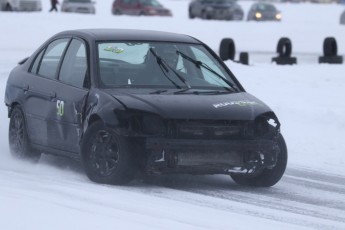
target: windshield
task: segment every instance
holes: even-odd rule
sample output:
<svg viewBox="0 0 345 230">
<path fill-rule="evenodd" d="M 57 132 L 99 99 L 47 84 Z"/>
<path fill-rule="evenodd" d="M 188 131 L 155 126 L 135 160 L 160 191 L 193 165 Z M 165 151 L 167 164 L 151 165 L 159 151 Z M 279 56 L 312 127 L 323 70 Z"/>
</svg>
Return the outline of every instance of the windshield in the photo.
<svg viewBox="0 0 345 230">
<path fill-rule="evenodd" d="M 123 87 L 144 88 L 171 88 L 184 89 L 188 88 L 201 89 L 217 89 L 232 88 L 235 84 L 229 75 L 219 62 L 210 54 L 204 46 L 197 44 L 157 42 L 102 42 L 98 44 L 98 60 L 101 86 L 107 88 L 119 88 Z"/>
<path fill-rule="evenodd" d="M 236 0 L 206 0 L 202 2 L 206 3 L 204 4 L 212 4 L 210 5 L 215 4 L 224 5 L 229 4 L 231 5 L 236 3 Z"/>
<path fill-rule="evenodd" d="M 68 0 L 65 2 L 78 3 L 91 3 L 91 0 Z"/>
<path fill-rule="evenodd" d="M 258 5 L 257 9 L 261 11 L 273 12 L 277 11 L 276 10 L 275 6 L 267 4 L 261 4 L 259 5 Z"/>
<path fill-rule="evenodd" d="M 161 5 L 158 1 L 154 0 L 139 0 L 140 3 L 146 6 L 160 7 Z"/>
</svg>

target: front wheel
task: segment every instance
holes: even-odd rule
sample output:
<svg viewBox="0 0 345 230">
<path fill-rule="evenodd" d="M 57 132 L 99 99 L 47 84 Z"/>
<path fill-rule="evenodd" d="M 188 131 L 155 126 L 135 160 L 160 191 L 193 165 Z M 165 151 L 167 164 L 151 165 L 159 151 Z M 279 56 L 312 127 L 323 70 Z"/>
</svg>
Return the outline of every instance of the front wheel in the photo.
<svg viewBox="0 0 345 230">
<path fill-rule="evenodd" d="M 28 160 L 33 162 L 37 162 L 39 159 L 41 154 L 38 152 L 33 150 L 30 145 L 28 140 L 27 129 L 24 114 L 20 106 L 18 105 L 13 108 L 13 109 L 11 113 L 9 127 L 9 145 L 11 153 L 12 156 L 18 159 Z"/>
<path fill-rule="evenodd" d="M 278 144 L 280 151 L 278 156 L 276 165 L 273 168 L 269 169 L 267 168 L 263 170 L 260 174 L 254 177 L 247 177 L 243 175 L 235 174 L 231 174 L 232 179 L 238 184 L 247 186 L 264 187 L 269 187 L 274 185 L 280 180 L 284 173 L 286 168 L 288 156 L 286 144 L 284 139 L 282 135 L 280 133 L 278 141 Z"/>
<path fill-rule="evenodd" d="M 106 127 L 102 121 L 98 121 L 90 125 L 90 126 L 85 134 L 82 146 L 82 160 L 86 173 L 90 180 L 98 183 L 109 184 L 125 184 L 129 182 L 134 178 L 136 171 L 136 166 L 133 153 L 130 148 L 129 141 L 125 138 L 116 133 L 116 131 L 108 127 Z"/>
</svg>

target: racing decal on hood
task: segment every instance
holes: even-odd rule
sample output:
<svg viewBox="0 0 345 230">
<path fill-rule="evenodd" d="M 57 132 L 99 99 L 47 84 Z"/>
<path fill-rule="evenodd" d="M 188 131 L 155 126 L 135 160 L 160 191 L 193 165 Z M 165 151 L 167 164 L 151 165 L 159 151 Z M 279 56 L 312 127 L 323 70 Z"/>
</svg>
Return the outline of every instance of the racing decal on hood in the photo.
<svg viewBox="0 0 345 230">
<path fill-rule="evenodd" d="M 213 104 L 212 104 L 214 108 L 221 108 L 223 107 L 236 105 L 241 106 L 245 106 L 258 105 L 260 104 L 254 101 L 234 101 L 232 102 L 224 102 Z"/>
</svg>

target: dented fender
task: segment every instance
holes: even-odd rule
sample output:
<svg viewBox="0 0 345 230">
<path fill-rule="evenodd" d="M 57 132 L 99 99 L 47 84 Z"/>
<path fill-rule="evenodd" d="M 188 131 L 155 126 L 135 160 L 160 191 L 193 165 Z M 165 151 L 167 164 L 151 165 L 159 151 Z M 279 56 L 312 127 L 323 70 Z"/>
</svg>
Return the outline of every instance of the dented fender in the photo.
<svg viewBox="0 0 345 230">
<path fill-rule="evenodd" d="M 126 110 L 125 106 L 108 94 L 96 89 L 90 91 L 87 102 L 85 108 L 85 115 L 83 123 L 83 133 L 85 133 L 91 123 L 97 120 L 102 120 L 106 126 L 115 128 L 120 126 L 120 122 L 116 111 L 122 111 Z"/>
</svg>

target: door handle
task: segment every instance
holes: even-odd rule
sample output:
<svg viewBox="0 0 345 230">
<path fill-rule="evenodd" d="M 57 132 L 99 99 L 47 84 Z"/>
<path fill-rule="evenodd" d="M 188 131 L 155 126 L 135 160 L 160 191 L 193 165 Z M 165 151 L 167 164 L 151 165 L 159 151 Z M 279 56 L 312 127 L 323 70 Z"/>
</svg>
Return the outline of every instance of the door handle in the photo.
<svg viewBox="0 0 345 230">
<path fill-rule="evenodd" d="M 57 97 L 56 92 L 52 91 L 54 92 L 50 92 L 49 95 L 50 99 L 52 100 L 56 98 Z"/>
<path fill-rule="evenodd" d="M 24 85 L 22 89 L 23 89 L 24 93 L 26 93 L 29 89 L 29 85 Z"/>
</svg>

